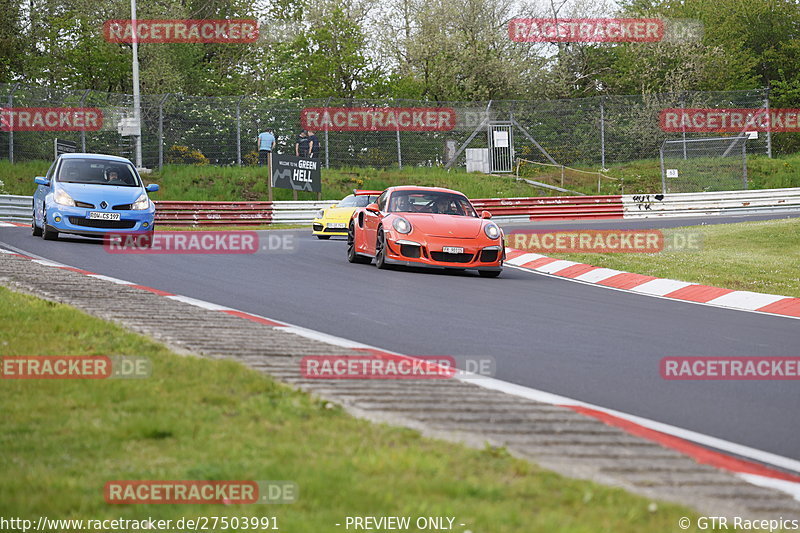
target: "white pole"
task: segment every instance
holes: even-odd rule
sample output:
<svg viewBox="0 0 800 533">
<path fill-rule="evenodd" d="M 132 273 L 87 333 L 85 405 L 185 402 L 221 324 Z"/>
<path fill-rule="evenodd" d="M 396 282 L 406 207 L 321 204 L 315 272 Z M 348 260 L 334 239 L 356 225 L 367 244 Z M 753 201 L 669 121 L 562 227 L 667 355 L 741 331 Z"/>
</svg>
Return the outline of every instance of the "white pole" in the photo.
<svg viewBox="0 0 800 533">
<path fill-rule="evenodd" d="M 135 135 L 135 163 L 137 168 L 142 168 L 141 125 L 140 95 L 139 88 L 138 40 L 138 30 L 136 22 L 137 18 L 136 11 L 136 0 L 131 0 L 132 45 L 133 58 L 132 63 L 134 110 L 134 117 L 137 127 L 138 135 Z"/>
</svg>

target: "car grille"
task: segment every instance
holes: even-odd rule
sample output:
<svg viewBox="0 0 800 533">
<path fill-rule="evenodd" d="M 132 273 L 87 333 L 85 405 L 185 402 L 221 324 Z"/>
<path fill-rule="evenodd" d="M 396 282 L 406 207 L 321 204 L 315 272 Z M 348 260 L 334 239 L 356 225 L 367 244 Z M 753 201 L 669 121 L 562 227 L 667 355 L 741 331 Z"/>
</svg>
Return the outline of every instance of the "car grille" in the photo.
<svg viewBox="0 0 800 533">
<path fill-rule="evenodd" d="M 480 256 L 480 262 L 493 262 L 497 261 L 498 257 L 499 250 L 482 250 Z"/>
<path fill-rule="evenodd" d="M 323 225 L 318 223 L 313 223 L 312 226 L 313 231 L 322 231 L 323 229 Z"/>
<path fill-rule="evenodd" d="M 325 232 L 330 232 L 341 233 L 346 232 L 349 230 L 346 228 L 333 228 L 327 227 L 322 231 Z"/>
<path fill-rule="evenodd" d="M 401 255 L 411 258 L 420 258 L 421 248 L 420 246 L 411 245 L 407 244 L 401 244 L 400 249 Z"/>
<path fill-rule="evenodd" d="M 116 210 L 131 210 L 131 208 L 132 204 L 119 204 L 121 205 L 117 205 L 113 206 L 113 209 Z"/>
<path fill-rule="evenodd" d="M 89 208 L 91 209 L 95 207 L 93 204 L 76 200 L 75 203 L 76 207 L 85 208 Z"/>
<path fill-rule="evenodd" d="M 80 217 L 70 216 L 69 220 L 71 224 L 79 226 L 88 227 L 107 229 L 130 229 L 134 227 L 137 221 L 129 220 L 118 220 L 120 221 L 109 220 L 89 219 Z"/>
<path fill-rule="evenodd" d="M 433 259 L 440 262 L 461 263 L 467 263 L 471 262 L 473 258 L 473 254 L 467 253 L 451 254 L 453 253 L 437 252 L 431 251 L 430 254 Z"/>
</svg>

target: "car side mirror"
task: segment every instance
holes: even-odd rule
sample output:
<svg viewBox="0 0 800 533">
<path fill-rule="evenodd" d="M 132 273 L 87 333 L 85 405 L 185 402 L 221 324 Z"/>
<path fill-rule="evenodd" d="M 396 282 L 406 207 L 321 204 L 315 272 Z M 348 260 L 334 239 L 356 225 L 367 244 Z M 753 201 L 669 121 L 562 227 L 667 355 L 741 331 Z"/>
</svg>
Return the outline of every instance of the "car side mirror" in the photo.
<svg viewBox="0 0 800 533">
<path fill-rule="evenodd" d="M 46 177 L 40 177 L 35 177 L 34 182 L 39 185 L 48 186 L 49 182 Z"/>
<path fill-rule="evenodd" d="M 146 189 L 147 192 L 154 192 L 159 191 L 160 188 L 158 184 L 149 184 L 151 185 L 147 185 L 145 189 Z"/>
<path fill-rule="evenodd" d="M 492 218 L 492 214 L 488 211 L 487 210 L 483 210 L 481 214 L 481 218 L 484 219 L 490 219 Z"/>
<path fill-rule="evenodd" d="M 380 210 L 377 203 L 371 203 L 366 206 L 366 210 L 373 213 L 377 214 L 380 213 Z"/>
</svg>

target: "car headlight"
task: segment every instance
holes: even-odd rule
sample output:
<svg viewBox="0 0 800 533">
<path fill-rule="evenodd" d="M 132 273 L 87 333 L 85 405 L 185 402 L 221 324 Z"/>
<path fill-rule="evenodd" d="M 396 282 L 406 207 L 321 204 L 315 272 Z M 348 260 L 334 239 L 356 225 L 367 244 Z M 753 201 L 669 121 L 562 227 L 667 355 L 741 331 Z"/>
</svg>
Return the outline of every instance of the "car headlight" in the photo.
<svg viewBox="0 0 800 533">
<path fill-rule="evenodd" d="M 131 206 L 131 210 L 143 210 L 148 209 L 149 205 L 149 199 L 146 193 L 142 193 L 137 199 Z"/>
<path fill-rule="evenodd" d="M 484 231 L 487 237 L 494 240 L 500 237 L 500 230 L 498 226 L 492 223 L 484 225 Z"/>
<path fill-rule="evenodd" d="M 58 189 L 54 195 L 54 201 L 58 204 L 69 206 L 76 206 L 75 202 L 71 196 L 62 189 Z"/>
<path fill-rule="evenodd" d="M 393 226 L 395 230 L 402 234 L 407 234 L 412 231 L 412 227 L 409 221 L 402 217 L 396 217 L 393 222 Z"/>
<path fill-rule="evenodd" d="M 319 209 L 314 217 L 318 219 L 323 218 L 324 214 L 324 210 L 323 209 Z"/>
</svg>

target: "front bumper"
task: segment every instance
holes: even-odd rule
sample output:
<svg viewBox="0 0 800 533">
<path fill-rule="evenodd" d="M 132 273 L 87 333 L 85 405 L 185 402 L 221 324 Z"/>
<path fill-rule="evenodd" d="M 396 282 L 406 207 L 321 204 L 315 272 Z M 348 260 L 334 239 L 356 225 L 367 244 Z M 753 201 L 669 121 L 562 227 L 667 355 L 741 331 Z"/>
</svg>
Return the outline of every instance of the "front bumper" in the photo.
<svg viewBox="0 0 800 533">
<path fill-rule="evenodd" d="M 396 234 L 389 234 L 387 239 L 386 262 L 392 264 L 420 267 L 451 268 L 492 271 L 502 270 L 505 256 L 505 251 L 501 238 L 496 241 L 485 240 L 477 241 L 473 239 L 457 239 L 427 236 L 424 242 Z M 448 246 L 463 248 L 463 253 L 456 254 L 443 252 L 443 248 Z"/>
<path fill-rule="evenodd" d="M 102 210 L 67 206 L 57 204 L 52 206 L 48 204 L 46 220 L 49 226 L 62 233 L 100 236 L 110 233 L 135 234 L 147 233 L 154 230 L 155 208 L 145 210 L 122 210 L 106 211 L 120 214 L 120 221 L 93 220 L 88 218 L 90 211 L 98 212 Z"/>
<path fill-rule="evenodd" d="M 312 223 L 312 235 L 344 236 L 348 235 L 347 225 L 350 220 L 332 220 L 314 219 Z M 332 228 L 328 226 L 330 224 L 344 224 L 344 228 Z"/>
</svg>

